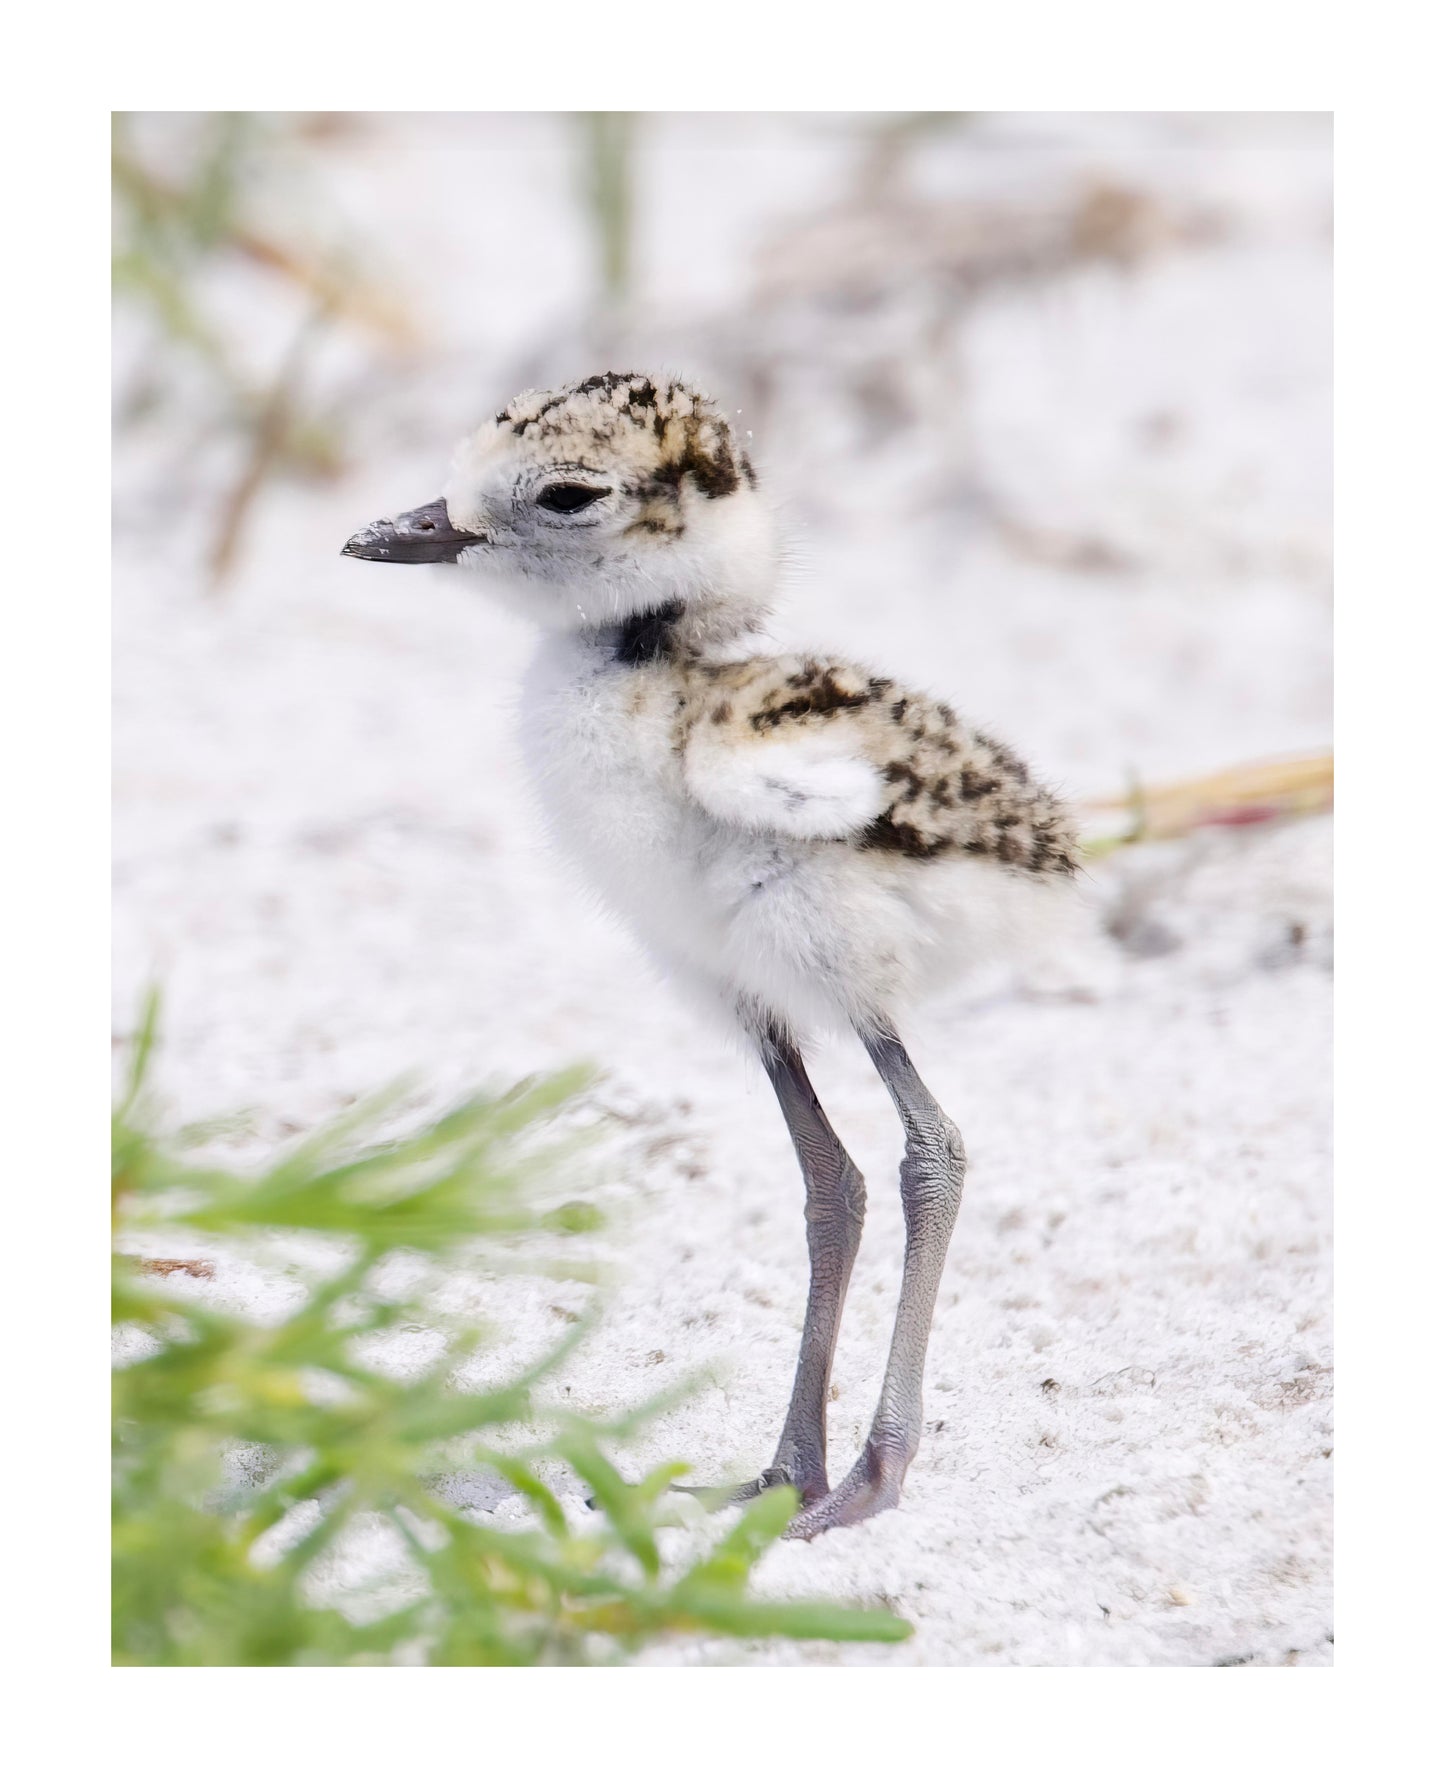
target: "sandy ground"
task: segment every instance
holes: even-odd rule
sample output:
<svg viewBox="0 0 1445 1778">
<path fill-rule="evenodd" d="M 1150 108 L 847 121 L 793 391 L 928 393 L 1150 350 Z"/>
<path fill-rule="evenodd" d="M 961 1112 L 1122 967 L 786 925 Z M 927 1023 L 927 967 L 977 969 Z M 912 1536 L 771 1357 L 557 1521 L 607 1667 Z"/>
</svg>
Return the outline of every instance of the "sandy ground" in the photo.
<svg viewBox="0 0 1445 1778">
<path fill-rule="evenodd" d="M 116 584 L 116 1027 L 128 1032 L 144 980 L 165 984 L 168 1037 L 160 1078 L 179 1116 L 251 1110 L 240 1153 L 263 1150 L 403 1072 L 424 1103 L 581 1057 L 603 1065 L 596 1101 L 617 1131 L 602 1183 L 613 1283 L 604 1324 L 564 1379 L 574 1401 L 611 1409 L 686 1375 L 701 1387 L 653 1427 L 636 1461 L 685 1456 L 702 1479 L 750 1473 L 769 1457 L 791 1379 L 805 1283 L 801 1191 L 780 1119 L 759 1074 L 667 992 L 549 857 L 517 772 L 509 702 L 530 641 L 520 626 L 441 571 L 402 578 L 337 559 L 356 524 L 434 493 L 454 433 L 544 366 L 583 349 L 564 302 L 499 295 L 479 245 L 403 201 L 423 167 L 461 184 L 467 161 L 441 127 L 398 120 L 386 140 L 330 147 L 324 177 L 405 256 L 452 256 L 424 285 L 437 341 L 415 373 L 381 378 L 358 412 L 353 469 L 337 484 L 272 492 L 232 585 L 208 595 L 194 566 L 206 466 L 180 476 L 173 524 L 156 489 L 156 439 L 121 444 Z M 1320 820 L 1146 847 L 1092 868 L 1096 942 L 1032 980 L 979 981 L 920 1011 L 907 1033 L 921 1069 L 964 1132 L 972 1167 L 929 1353 L 926 1437 L 900 1512 L 766 1558 L 764 1589 L 890 1601 L 918 1626 L 905 1647 L 744 1650 L 757 1661 L 1013 1664 L 1324 1664 L 1330 1660 L 1329 823 Z M 760 454 L 791 520 L 799 565 L 780 635 L 850 650 L 944 694 L 1079 793 L 1329 741 L 1328 154 L 1308 131 L 1235 148 L 1081 124 L 1029 157 L 1021 123 L 990 142 L 1054 174 L 1084 162 L 1223 209 L 1229 229 L 1121 276 L 1088 271 L 980 306 L 966 333 L 967 478 L 925 408 L 873 449 L 868 409 L 799 413 L 830 368 L 782 348 Z M 860 1053 L 829 1048 L 816 1057 L 818 1091 L 870 1182 L 870 1216 L 838 1354 L 831 1443 L 840 1472 L 867 1428 L 885 1352 L 901 1247 L 896 1124 Z M 659 222 L 711 178 L 728 267 L 785 205 L 823 203 L 841 178 L 839 145 L 771 120 L 753 154 L 791 179 L 738 178 L 720 120 L 678 120 L 649 152 L 646 261 L 659 261 Z M 654 278 L 657 316 L 637 322 L 628 356 L 729 362 L 738 296 L 717 279 L 712 319 L 694 322 L 696 271 Z M 519 1351 L 549 1341 L 577 1308 L 576 1286 L 517 1281 L 499 1318 Z M 489 120 L 493 155 L 525 189 L 563 177 L 547 119 Z M 1098 545 L 1063 562 L 980 520 L 975 482 L 1024 520 Z M 574 274 L 568 242 L 535 225 L 548 294 Z M 737 1651 L 698 1644 L 653 1659 L 738 1659 Z"/>
</svg>

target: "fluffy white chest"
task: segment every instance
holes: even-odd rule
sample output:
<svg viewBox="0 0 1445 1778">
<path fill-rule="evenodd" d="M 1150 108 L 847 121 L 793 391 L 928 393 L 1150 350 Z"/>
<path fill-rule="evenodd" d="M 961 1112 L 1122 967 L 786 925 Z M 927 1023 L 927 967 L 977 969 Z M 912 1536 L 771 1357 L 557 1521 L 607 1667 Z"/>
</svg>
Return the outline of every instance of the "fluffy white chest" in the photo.
<svg viewBox="0 0 1445 1778">
<path fill-rule="evenodd" d="M 1056 885 L 1013 880 L 984 860 L 915 862 L 837 842 L 756 831 L 716 818 L 690 794 L 677 748 L 680 684 L 668 668 L 624 667 L 598 646 L 571 637 L 545 642 L 526 680 L 523 705 L 524 753 L 555 839 L 605 901 L 674 975 L 730 1008 L 751 1005 L 798 1032 L 880 1017 L 965 962 L 1007 947 L 1019 919 L 1057 901 Z"/>
<path fill-rule="evenodd" d="M 524 688 L 523 735 L 525 757 L 556 842 L 580 866 L 589 882 L 650 948 L 673 961 L 706 965 L 716 960 L 728 914 L 726 885 L 719 878 L 720 853 L 728 849 L 714 822 L 687 797 L 675 748 L 676 695 L 667 674 L 617 665 L 604 650 L 570 638 L 546 642 L 535 659 Z M 739 871 L 757 846 L 738 835 L 733 849 Z"/>
</svg>

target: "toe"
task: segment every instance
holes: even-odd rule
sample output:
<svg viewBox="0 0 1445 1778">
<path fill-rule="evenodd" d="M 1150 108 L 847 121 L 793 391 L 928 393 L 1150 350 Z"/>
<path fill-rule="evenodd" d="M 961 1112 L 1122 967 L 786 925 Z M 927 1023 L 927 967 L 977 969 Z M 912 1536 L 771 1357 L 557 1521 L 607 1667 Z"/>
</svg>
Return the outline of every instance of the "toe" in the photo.
<svg viewBox="0 0 1445 1778">
<path fill-rule="evenodd" d="M 889 1469 L 879 1470 L 865 1455 L 839 1486 L 815 1502 L 807 1505 L 792 1521 L 784 1534 L 786 1538 L 806 1541 L 826 1531 L 856 1524 L 898 1505 L 901 1494 L 902 1476 Z"/>
<path fill-rule="evenodd" d="M 698 1500 L 710 1511 L 747 1503 L 766 1491 L 781 1486 L 791 1486 L 797 1490 L 804 1506 L 826 1494 L 826 1482 L 809 1493 L 799 1487 L 787 1470 L 781 1467 L 769 1467 L 757 1478 L 738 1485 L 730 1484 L 699 1486 L 674 1483 L 671 1490 L 687 1494 Z"/>
</svg>

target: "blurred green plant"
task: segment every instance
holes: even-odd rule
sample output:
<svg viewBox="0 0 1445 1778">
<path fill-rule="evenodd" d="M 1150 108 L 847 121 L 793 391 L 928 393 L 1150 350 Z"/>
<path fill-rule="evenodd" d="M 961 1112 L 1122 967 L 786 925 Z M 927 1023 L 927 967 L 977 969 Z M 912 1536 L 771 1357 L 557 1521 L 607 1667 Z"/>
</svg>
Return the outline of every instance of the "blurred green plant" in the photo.
<svg viewBox="0 0 1445 1778">
<path fill-rule="evenodd" d="M 127 1665 L 566 1664 L 614 1661 L 667 1634 L 899 1641 L 910 1627 L 891 1614 L 822 1603 L 761 1601 L 748 1593 L 749 1574 L 797 1506 L 789 1489 L 763 1494 L 702 1558 L 677 1575 L 665 1572 L 657 1535 L 676 1507 L 668 1486 L 686 1466 L 667 1463 L 629 1484 L 606 1452 L 657 1410 L 657 1403 L 605 1424 L 543 1402 L 537 1392 L 586 1332 L 585 1320 L 539 1362 L 492 1387 L 459 1388 L 455 1372 L 480 1347 L 479 1329 L 450 1327 L 428 1306 L 426 1280 L 404 1288 L 381 1274 L 401 1251 L 438 1263 L 527 1264 L 527 1242 L 560 1240 L 597 1223 L 586 1203 L 539 1209 L 535 1182 L 555 1173 L 564 1150 L 554 1122 L 581 1084 L 577 1073 L 526 1085 L 500 1098 L 475 1098 L 411 1135 L 379 1144 L 375 1101 L 321 1130 L 254 1177 L 193 1159 L 196 1132 L 160 1137 L 147 1085 L 158 1016 L 151 996 L 113 1123 L 114 1321 L 121 1353 L 114 1379 L 114 1662 Z M 136 1258 L 218 1241 L 255 1258 L 260 1236 L 324 1237 L 333 1263 L 306 1282 L 283 1318 L 258 1321 L 188 1297 L 157 1278 L 211 1275 L 210 1260 Z M 483 1524 L 447 1503 L 437 1478 L 457 1466 L 461 1441 L 468 1470 L 485 1472 L 528 1505 L 530 1523 Z M 383 1533 L 399 1556 L 382 1578 L 327 1597 L 327 1570 L 345 1562 L 347 1533 Z M 364 1357 L 375 1337 L 422 1324 L 440 1338 L 441 1352 L 418 1374 L 387 1374 Z M 594 1503 L 584 1514 L 577 1481 Z"/>
<path fill-rule="evenodd" d="M 633 269 L 634 187 L 633 156 L 637 117 L 631 112 L 584 112 L 575 114 L 581 137 L 586 200 L 595 244 L 598 282 L 605 309 L 614 317 L 630 295 Z"/>
<path fill-rule="evenodd" d="M 202 316 L 193 288 L 195 270 L 224 244 L 236 223 L 238 190 L 244 154 L 255 133 L 255 120 L 246 113 L 215 113 L 204 119 L 189 174 L 177 185 L 168 184 L 149 171 L 134 148 L 132 120 L 123 112 L 112 115 L 112 188 L 115 236 L 112 259 L 112 293 L 118 301 L 132 301 L 150 310 L 165 335 L 196 352 L 230 383 L 238 379 L 228 351 L 213 326 Z"/>
<path fill-rule="evenodd" d="M 301 394 L 314 353 L 330 327 L 347 322 L 389 348 L 412 344 L 412 324 L 396 303 L 357 270 L 356 255 L 293 245 L 253 221 L 262 160 L 283 157 L 288 168 L 311 119 L 219 111 L 167 123 L 168 153 L 144 152 L 135 116 L 112 114 L 113 300 L 142 324 L 117 406 L 117 423 L 124 428 L 164 409 L 170 426 L 203 439 L 226 438 L 240 445 L 239 459 L 220 502 L 208 555 L 213 583 L 229 575 L 259 492 L 274 475 L 330 476 L 343 466 L 338 422 Z M 215 304 L 215 272 L 239 263 L 268 274 L 291 314 L 290 333 L 270 375 L 248 366 L 240 332 Z M 198 400 L 194 371 L 199 368 L 207 398 Z"/>
</svg>

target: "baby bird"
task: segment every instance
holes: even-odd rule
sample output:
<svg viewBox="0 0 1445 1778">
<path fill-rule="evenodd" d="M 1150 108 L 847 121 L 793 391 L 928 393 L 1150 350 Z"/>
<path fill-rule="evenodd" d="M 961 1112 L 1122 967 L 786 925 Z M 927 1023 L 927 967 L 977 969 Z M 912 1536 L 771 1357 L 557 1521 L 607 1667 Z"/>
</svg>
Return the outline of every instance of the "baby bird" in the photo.
<svg viewBox="0 0 1445 1778">
<path fill-rule="evenodd" d="M 832 656 L 769 651 L 763 635 L 781 568 L 775 525 L 754 469 L 717 406 L 682 381 L 608 372 L 550 392 L 521 394 L 459 448 L 443 498 L 357 532 L 342 553 L 365 561 L 450 564 L 481 571 L 545 632 L 523 697 L 525 755 L 555 836 L 668 973 L 721 1008 L 755 1047 L 778 1098 L 802 1172 L 811 1271 L 801 1348 L 789 1406 L 772 1464 L 731 1498 L 790 1483 L 802 1502 L 788 1534 L 805 1539 L 894 1507 L 920 1440 L 925 1346 L 966 1171 L 961 1139 L 915 1070 L 894 1023 L 911 999 L 956 964 L 991 952 L 1058 908 L 1078 862 L 1072 819 L 1010 749 L 961 721 L 947 704 Z M 878 1407 L 862 1452 L 841 1482 L 829 1488 L 825 1410 L 840 1318 L 864 1218 L 864 1181 L 821 1108 L 804 1067 L 802 1044 L 827 1028 L 857 1033 L 891 1097 L 906 1136 L 900 1181 L 907 1231 L 900 1299 Z"/>
</svg>

